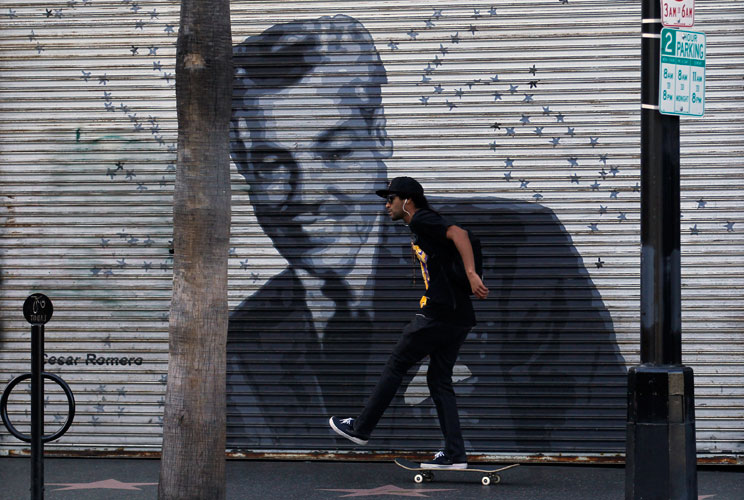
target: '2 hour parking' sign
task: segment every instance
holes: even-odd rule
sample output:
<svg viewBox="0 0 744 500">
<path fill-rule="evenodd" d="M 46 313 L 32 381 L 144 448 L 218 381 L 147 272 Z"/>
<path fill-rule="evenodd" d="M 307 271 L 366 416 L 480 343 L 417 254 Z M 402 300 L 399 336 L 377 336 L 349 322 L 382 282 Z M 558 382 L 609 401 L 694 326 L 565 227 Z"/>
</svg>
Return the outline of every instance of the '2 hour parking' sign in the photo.
<svg viewBox="0 0 744 500">
<path fill-rule="evenodd" d="M 659 106 L 660 112 L 664 114 L 680 115 L 703 116 L 705 101 L 705 73 L 706 39 L 704 33 L 667 28 L 663 28 L 661 32 Z"/>
</svg>

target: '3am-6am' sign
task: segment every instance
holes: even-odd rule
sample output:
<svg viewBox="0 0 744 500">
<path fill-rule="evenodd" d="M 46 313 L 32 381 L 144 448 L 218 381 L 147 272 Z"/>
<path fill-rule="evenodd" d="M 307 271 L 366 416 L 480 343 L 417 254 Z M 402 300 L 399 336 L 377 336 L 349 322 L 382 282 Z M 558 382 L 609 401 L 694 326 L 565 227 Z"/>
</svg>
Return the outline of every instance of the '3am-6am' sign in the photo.
<svg viewBox="0 0 744 500">
<path fill-rule="evenodd" d="M 661 0 L 661 5 L 662 25 L 666 27 L 692 27 L 694 24 L 694 0 Z"/>
</svg>

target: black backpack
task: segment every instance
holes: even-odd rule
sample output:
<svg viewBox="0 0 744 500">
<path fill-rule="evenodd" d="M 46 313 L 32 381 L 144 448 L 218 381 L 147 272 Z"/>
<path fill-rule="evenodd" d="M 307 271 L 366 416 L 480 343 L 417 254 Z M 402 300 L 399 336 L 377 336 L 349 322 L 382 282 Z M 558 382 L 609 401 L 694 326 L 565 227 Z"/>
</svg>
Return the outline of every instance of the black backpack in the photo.
<svg viewBox="0 0 744 500">
<path fill-rule="evenodd" d="M 455 247 L 453 256 L 448 267 L 447 273 L 453 286 L 466 293 L 472 296 L 472 290 L 460 255 Z M 472 247 L 476 272 L 483 281 L 483 257 L 481 243 L 480 239 L 472 233 L 469 229 L 463 228 L 467 233 Z"/>
</svg>

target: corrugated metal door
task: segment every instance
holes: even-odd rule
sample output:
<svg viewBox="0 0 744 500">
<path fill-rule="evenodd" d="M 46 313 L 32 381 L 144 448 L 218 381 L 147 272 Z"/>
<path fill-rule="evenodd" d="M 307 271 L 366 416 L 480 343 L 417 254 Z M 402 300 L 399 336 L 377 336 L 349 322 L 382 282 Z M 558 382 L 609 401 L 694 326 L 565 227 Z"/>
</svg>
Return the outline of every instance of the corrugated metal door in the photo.
<svg viewBox="0 0 744 500">
<path fill-rule="evenodd" d="M 174 68 L 179 2 L 47 2 L 23 1 L 2 3 L 2 96 L 0 114 L 2 161 L 2 331 L 0 335 L 0 379 L 4 385 L 11 377 L 29 370 L 29 329 L 19 309 L 27 295 L 38 290 L 51 298 L 55 307 L 54 317 L 46 327 L 46 370 L 63 376 L 75 393 L 78 408 L 74 423 L 62 440 L 47 445 L 48 450 L 138 452 L 159 451 L 167 359 L 167 325 L 171 285 L 172 193 L 176 138 Z M 67 412 L 63 394 L 48 383 L 47 430 L 59 426 Z M 11 417 L 28 433 L 28 398 L 20 391 L 11 400 Z M 28 449 L 3 431 L 0 440 L 3 451 Z"/>
<path fill-rule="evenodd" d="M 477 304 L 478 320 L 453 371 L 464 434 L 473 453 L 527 456 L 621 454 L 624 450 L 626 367 L 639 362 L 639 104 L 640 2 L 538 1 L 458 4 L 447 2 L 233 2 L 237 76 L 234 102 L 234 178 L 230 288 L 232 316 L 228 348 L 228 445 L 234 452 L 355 450 L 329 434 L 327 417 L 359 412 L 404 324 L 414 315 L 424 286 L 411 260 L 407 228 L 386 220 L 381 199 L 371 193 L 397 174 L 418 177 L 435 207 L 471 229 L 483 239 L 490 299 Z M 28 329 L 20 317 L 20 304 L 30 291 L 43 291 L 55 301 L 56 316 L 48 326 L 49 370 L 63 375 L 78 396 L 79 416 L 68 434 L 52 450 L 158 450 L 167 357 L 167 315 L 170 292 L 170 203 L 175 157 L 174 47 L 178 10 L 177 2 L 86 2 L 53 6 L 17 1 L 3 18 L 2 131 L 2 177 L 6 228 L 3 233 L 1 370 L 8 380 L 28 367 Z M 743 405 L 741 264 L 740 207 L 742 135 L 742 8 L 737 1 L 696 6 L 696 29 L 708 34 L 706 117 L 682 119 L 683 360 L 696 370 L 698 450 L 708 455 L 741 455 Z M 423 370 L 412 372 L 365 450 L 437 450 L 441 439 Z M 2 450 L 20 449 L 13 439 L 2 434 Z M 25 419 L 20 399 L 12 407 L 15 419 Z"/>
</svg>

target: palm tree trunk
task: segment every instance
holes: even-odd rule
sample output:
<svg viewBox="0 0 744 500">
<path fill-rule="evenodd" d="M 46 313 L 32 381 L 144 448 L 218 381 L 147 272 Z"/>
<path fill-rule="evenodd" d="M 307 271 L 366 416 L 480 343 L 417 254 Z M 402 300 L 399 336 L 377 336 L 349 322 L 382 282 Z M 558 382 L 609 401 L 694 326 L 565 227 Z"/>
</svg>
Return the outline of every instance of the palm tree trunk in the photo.
<svg viewBox="0 0 744 500">
<path fill-rule="evenodd" d="M 164 416 L 163 443 L 159 487 L 159 499 L 225 499 L 225 350 L 228 318 L 227 301 L 227 273 L 230 221 L 229 127 L 233 71 L 229 0 L 182 0 L 176 64 L 176 93 L 178 124 L 178 157 L 173 207 L 174 225 L 174 252 L 173 288 L 169 327 L 169 363 Z"/>
</svg>

